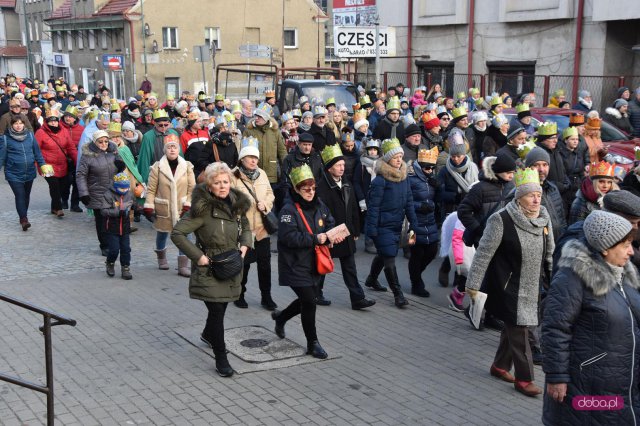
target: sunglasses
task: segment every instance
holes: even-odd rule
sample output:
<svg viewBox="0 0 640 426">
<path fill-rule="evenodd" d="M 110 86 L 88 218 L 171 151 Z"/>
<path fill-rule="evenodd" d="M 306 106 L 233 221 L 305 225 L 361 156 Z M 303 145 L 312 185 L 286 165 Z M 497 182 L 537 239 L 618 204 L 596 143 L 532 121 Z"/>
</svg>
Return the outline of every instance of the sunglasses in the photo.
<svg viewBox="0 0 640 426">
<path fill-rule="evenodd" d="M 156 125 L 159 127 L 169 127 L 170 125 L 170 123 L 157 123 Z"/>
<path fill-rule="evenodd" d="M 316 191 L 316 187 L 304 187 L 299 189 L 303 192 L 309 194 Z"/>
<path fill-rule="evenodd" d="M 450 118 L 446 117 L 443 117 L 439 120 L 444 121 L 450 121 Z"/>
<path fill-rule="evenodd" d="M 434 169 L 434 167 L 432 166 L 422 166 L 423 171 L 424 170 L 428 170 L 429 171 Z"/>
</svg>

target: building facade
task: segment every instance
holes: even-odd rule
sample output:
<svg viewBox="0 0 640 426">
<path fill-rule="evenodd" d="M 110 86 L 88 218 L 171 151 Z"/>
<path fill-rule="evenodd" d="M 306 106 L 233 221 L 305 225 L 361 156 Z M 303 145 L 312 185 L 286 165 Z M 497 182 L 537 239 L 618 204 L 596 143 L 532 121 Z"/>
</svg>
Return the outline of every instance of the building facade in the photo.
<svg viewBox="0 0 640 426">
<path fill-rule="evenodd" d="M 16 0 L 0 0 L 0 74 L 4 75 L 8 73 L 13 73 L 17 75 L 25 75 L 27 68 L 27 49 L 25 46 L 25 39 L 21 34 L 20 20 L 21 16 L 19 12 L 16 8 Z"/>
</svg>

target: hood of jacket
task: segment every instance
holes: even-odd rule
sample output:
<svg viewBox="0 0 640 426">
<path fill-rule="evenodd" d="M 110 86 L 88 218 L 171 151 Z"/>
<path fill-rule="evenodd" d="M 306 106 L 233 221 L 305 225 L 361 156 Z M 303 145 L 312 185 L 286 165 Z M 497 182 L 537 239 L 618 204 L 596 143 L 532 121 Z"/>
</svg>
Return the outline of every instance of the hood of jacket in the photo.
<svg viewBox="0 0 640 426">
<path fill-rule="evenodd" d="M 82 156 L 92 157 L 96 157 L 101 154 L 102 151 L 93 142 L 89 142 L 82 146 Z M 109 141 L 109 143 L 106 152 L 116 154 L 118 149 L 114 142 Z"/>
<path fill-rule="evenodd" d="M 247 129 L 256 129 L 266 131 L 266 129 L 271 129 L 278 130 L 279 126 L 276 120 L 272 117 L 271 117 L 268 122 L 268 123 L 261 127 L 256 125 L 255 122 L 255 118 L 250 121 L 247 126 Z"/>
<path fill-rule="evenodd" d="M 376 174 L 380 175 L 387 180 L 394 182 L 399 182 L 404 181 L 407 177 L 407 164 L 403 161 L 400 168 L 398 169 L 391 167 L 387 162 L 383 161 L 377 161 L 375 166 Z"/>
<path fill-rule="evenodd" d="M 618 119 L 622 118 L 622 114 L 621 113 L 618 109 L 611 107 L 607 107 L 605 111 L 605 113 L 610 115 Z"/>
<path fill-rule="evenodd" d="M 499 179 L 498 177 L 492 169 L 492 167 L 498 157 L 487 157 L 483 160 L 482 165 L 482 171 L 484 179 L 490 181 L 498 181 Z"/>
<path fill-rule="evenodd" d="M 606 294 L 613 290 L 617 283 L 613 276 L 613 271 L 609 265 L 600 254 L 594 251 L 584 242 L 579 239 L 572 239 L 563 247 L 561 257 L 558 263 L 558 267 L 568 267 L 584 282 L 585 286 L 591 290 L 595 296 L 601 296 Z M 623 277 L 632 288 L 636 289 L 640 288 L 637 270 L 630 260 L 623 268 Z"/>
<path fill-rule="evenodd" d="M 229 212 L 229 208 L 227 204 L 213 195 L 208 189 L 205 183 L 197 185 L 193 191 L 192 198 L 191 217 L 203 217 L 211 212 L 212 208 L 217 208 L 217 209 Z M 251 200 L 244 194 L 236 188 L 231 188 L 229 195 L 231 199 L 231 213 L 233 216 L 245 214 L 251 206 Z"/>
</svg>

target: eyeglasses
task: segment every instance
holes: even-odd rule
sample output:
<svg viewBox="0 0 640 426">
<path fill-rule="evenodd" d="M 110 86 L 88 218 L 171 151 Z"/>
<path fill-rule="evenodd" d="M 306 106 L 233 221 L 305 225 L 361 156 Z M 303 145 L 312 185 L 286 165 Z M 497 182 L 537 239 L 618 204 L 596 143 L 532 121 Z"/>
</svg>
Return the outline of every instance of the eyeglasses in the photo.
<svg viewBox="0 0 640 426">
<path fill-rule="evenodd" d="M 156 123 L 156 126 L 161 127 L 169 127 L 170 125 L 170 123 Z"/>
<path fill-rule="evenodd" d="M 109 140 L 107 139 L 99 139 L 99 140 L 95 142 L 98 144 L 108 144 L 109 142 Z"/>
<path fill-rule="evenodd" d="M 308 194 L 312 193 L 316 191 L 316 187 L 303 187 L 299 189 L 301 191 Z"/>
</svg>

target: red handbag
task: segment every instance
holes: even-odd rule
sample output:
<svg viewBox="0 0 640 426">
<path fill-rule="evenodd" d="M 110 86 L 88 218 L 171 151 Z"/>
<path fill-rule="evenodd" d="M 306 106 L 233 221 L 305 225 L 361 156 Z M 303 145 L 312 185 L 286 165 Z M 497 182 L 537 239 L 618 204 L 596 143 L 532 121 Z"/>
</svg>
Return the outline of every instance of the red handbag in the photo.
<svg viewBox="0 0 640 426">
<path fill-rule="evenodd" d="M 325 275 L 334 271 L 334 263 L 330 253 L 329 247 L 325 245 L 315 245 L 315 249 L 316 265 L 317 273 L 321 275 Z M 313 235 L 313 233 L 298 203 L 295 203 L 297 209 L 309 233 Z"/>
</svg>

